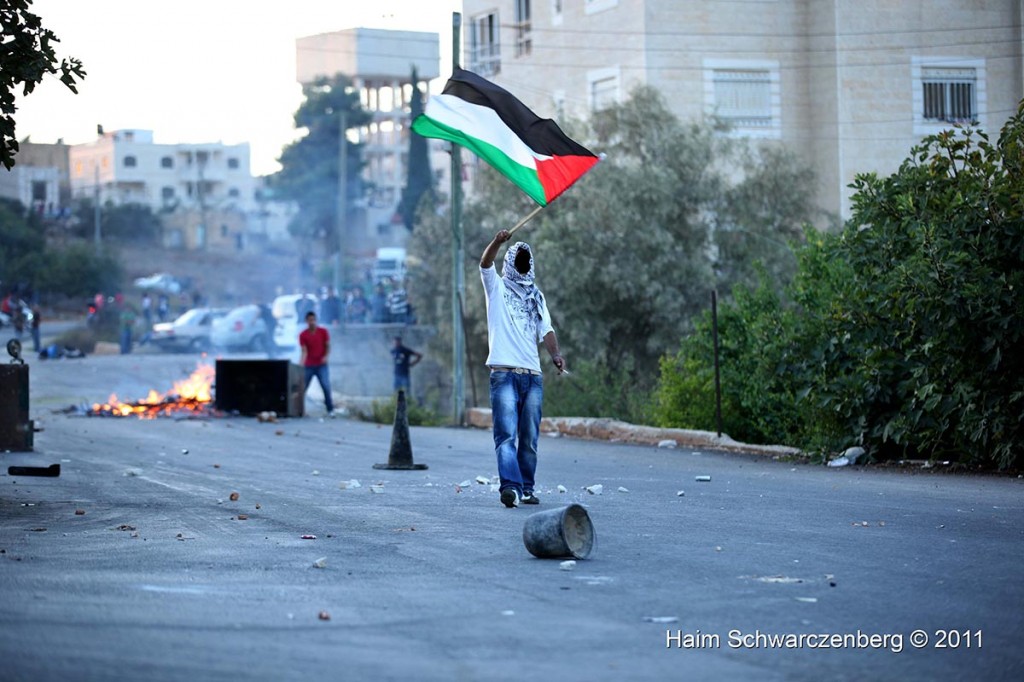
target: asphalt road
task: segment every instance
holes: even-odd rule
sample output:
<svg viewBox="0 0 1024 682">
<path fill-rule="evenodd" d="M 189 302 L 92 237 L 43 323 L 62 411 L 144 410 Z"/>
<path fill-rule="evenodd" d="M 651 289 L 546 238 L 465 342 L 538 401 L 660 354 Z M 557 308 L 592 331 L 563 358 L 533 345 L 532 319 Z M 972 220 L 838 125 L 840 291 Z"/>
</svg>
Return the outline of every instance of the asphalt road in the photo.
<svg viewBox="0 0 1024 682">
<path fill-rule="evenodd" d="M 606 680 L 1019 680 L 1024 674 L 1024 585 L 1019 576 L 1024 547 L 1024 481 L 1013 478 L 825 468 L 748 456 L 544 437 L 541 443 L 540 508 L 504 509 L 489 487 L 472 481 L 496 474 L 489 432 L 468 429 L 411 428 L 414 457 L 427 471 L 377 471 L 372 464 L 387 461 L 392 428 L 316 415 L 266 424 L 242 417 L 190 421 L 93 418 L 54 413 L 69 404 L 164 389 L 193 368 L 194 357 L 136 355 L 31 363 L 32 415 L 40 428 L 34 454 L 1 454 L 5 464 L 61 462 L 63 475 L 53 480 L 0 476 L 0 678 L 6 680 L 519 680 L 523 679 Z M 585 503 L 599 538 L 593 555 L 570 570 L 527 554 L 521 536 L 528 515 L 571 502 Z M 920 649 L 910 643 L 915 630 L 928 640 Z M 604 485 L 601 496 L 582 491 L 592 484 Z M 362 487 L 342 489 L 338 483 L 353 479 Z"/>
</svg>

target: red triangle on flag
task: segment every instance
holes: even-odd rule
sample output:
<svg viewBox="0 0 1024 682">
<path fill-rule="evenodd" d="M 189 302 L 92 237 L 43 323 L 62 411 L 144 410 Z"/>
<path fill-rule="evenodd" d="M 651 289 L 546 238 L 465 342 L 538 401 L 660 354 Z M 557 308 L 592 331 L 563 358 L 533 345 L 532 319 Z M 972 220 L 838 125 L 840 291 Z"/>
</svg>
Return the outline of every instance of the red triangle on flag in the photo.
<svg viewBox="0 0 1024 682">
<path fill-rule="evenodd" d="M 550 203 L 596 164 L 600 159 L 595 156 L 557 156 L 544 160 L 536 160 L 538 177 L 544 189 L 546 201 Z"/>
</svg>

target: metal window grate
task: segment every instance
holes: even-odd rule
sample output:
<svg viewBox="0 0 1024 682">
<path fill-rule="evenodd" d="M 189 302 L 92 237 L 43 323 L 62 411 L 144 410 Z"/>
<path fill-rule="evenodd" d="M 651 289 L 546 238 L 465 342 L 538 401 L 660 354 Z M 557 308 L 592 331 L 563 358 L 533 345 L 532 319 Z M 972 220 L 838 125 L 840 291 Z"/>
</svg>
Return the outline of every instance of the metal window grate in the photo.
<svg viewBox="0 0 1024 682">
<path fill-rule="evenodd" d="M 926 121 L 937 121 L 951 123 L 973 123 L 977 120 L 976 83 L 976 70 L 972 68 L 949 68 L 933 67 L 922 69 L 923 116 Z"/>
<path fill-rule="evenodd" d="M 766 70 L 734 69 L 721 69 L 714 72 L 713 81 L 716 115 L 738 127 L 769 127 L 772 122 L 771 91 L 771 81 L 770 72 Z"/>
</svg>

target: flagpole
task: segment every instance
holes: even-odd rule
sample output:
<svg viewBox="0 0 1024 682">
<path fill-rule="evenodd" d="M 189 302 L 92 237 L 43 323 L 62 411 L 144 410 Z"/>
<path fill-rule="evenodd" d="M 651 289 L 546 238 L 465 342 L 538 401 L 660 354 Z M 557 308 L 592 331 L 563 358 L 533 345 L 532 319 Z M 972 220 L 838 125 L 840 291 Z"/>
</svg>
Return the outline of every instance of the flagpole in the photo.
<svg viewBox="0 0 1024 682">
<path fill-rule="evenodd" d="M 545 205 L 539 205 L 525 217 L 521 220 L 513 227 L 509 231 L 510 236 L 522 227 L 534 217 L 542 210 L 547 206 Z"/>
</svg>

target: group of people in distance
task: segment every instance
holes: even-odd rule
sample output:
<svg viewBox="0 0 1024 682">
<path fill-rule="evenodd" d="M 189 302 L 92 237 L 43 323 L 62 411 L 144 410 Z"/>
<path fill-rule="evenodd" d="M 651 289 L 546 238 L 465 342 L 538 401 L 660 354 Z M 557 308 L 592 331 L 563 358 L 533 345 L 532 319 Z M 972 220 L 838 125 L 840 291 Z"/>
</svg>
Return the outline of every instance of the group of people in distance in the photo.
<svg viewBox="0 0 1024 682">
<path fill-rule="evenodd" d="M 316 377 L 325 397 L 325 407 L 329 416 L 335 412 L 331 393 L 328 360 L 330 352 L 330 334 L 327 328 L 319 325 L 316 312 L 311 310 L 305 313 L 306 328 L 298 335 L 301 352 L 300 362 L 304 368 L 306 389 Z M 420 362 L 423 358 L 422 354 L 403 345 L 401 336 L 395 335 L 391 352 L 394 366 L 393 377 L 393 388 L 396 392 L 401 389 L 407 392 L 411 390 L 411 367 Z"/>
</svg>

